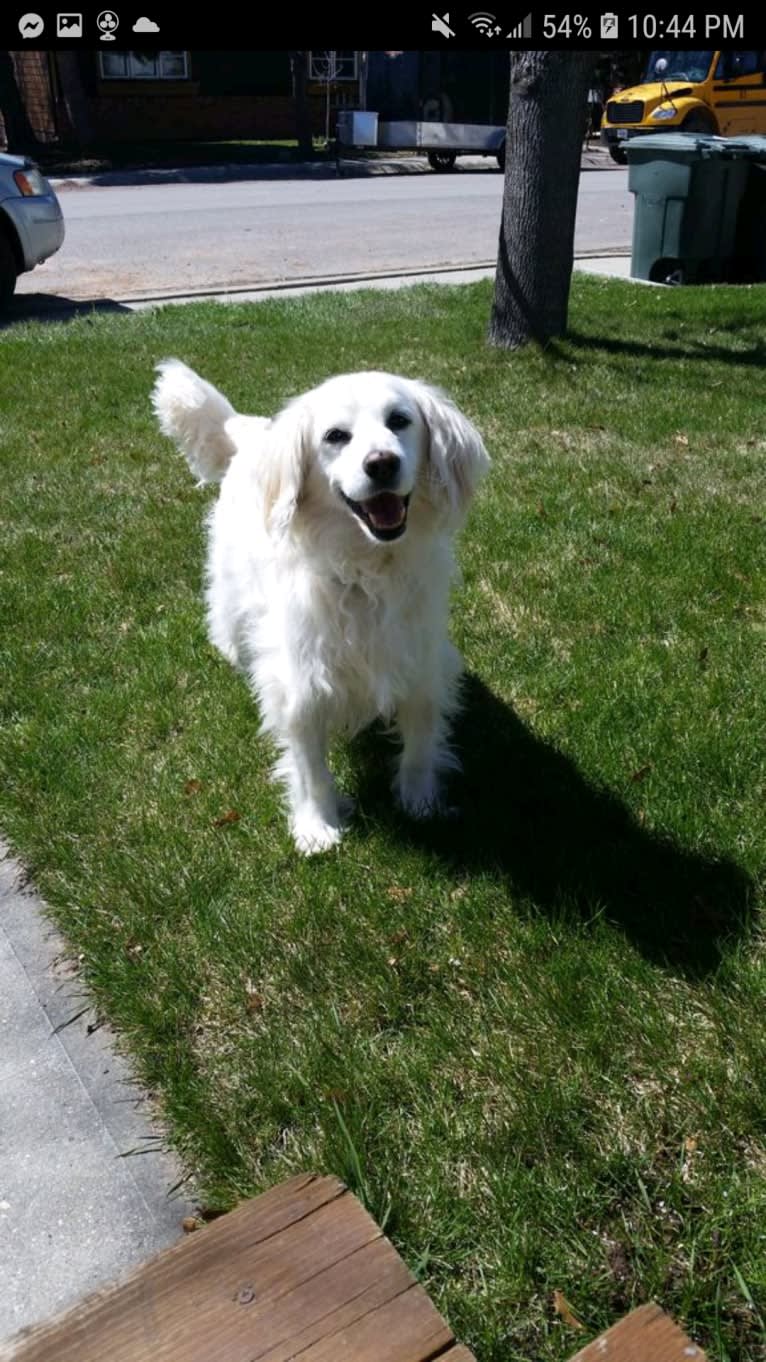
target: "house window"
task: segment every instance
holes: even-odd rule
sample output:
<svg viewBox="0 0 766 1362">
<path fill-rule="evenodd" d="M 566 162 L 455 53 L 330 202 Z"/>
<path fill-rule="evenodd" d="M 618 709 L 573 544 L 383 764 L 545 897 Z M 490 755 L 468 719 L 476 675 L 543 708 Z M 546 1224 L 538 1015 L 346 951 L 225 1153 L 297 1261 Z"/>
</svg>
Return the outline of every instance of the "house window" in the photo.
<svg viewBox="0 0 766 1362">
<path fill-rule="evenodd" d="M 99 53 L 101 74 L 104 79 L 134 80 L 148 79 L 153 80 L 179 80 L 188 79 L 188 54 L 183 51 L 160 51 L 155 53 L 123 52 L 111 51 Z"/>
<path fill-rule="evenodd" d="M 317 50 L 310 53 L 310 79 L 316 81 L 330 80 L 341 81 L 351 81 L 357 79 L 358 69 L 358 55 L 357 51 L 325 50 Z"/>
</svg>

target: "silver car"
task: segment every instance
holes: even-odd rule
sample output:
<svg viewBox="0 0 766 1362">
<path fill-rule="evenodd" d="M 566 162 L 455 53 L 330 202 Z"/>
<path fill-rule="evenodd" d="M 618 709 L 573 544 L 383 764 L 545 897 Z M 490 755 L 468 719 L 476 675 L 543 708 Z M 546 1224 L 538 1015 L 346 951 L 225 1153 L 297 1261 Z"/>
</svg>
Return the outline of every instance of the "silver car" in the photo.
<svg viewBox="0 0 766 1362">
<path fill-rule="evenodd" d="M 59 202 L 51 185 L 31 159 L 0 153 L 0 307 L 9 301 L 13 293 L 18 275 L 33 268 L 55 253 L 62 245 L 65 233 L 63 216 Z"/>
</svg>

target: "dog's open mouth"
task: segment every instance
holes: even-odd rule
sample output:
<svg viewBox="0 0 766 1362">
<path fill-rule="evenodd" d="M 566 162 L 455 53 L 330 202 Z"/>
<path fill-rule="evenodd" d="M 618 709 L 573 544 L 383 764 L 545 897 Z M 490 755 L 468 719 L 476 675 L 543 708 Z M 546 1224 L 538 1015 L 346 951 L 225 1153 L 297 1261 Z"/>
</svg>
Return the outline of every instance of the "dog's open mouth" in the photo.
<svg viewBox="0 0 766 1362">
<path fill-rule="evenodd" d="M 360 519 L 377 539 L 384 541 L 394 540 L 402 535 L 406 529 L 409 495 L 401 496 L 392 492 L 381 492 L 363 501 L 354 501 L 341 492 L 343 499 L 356 516 Z"/>
</svg>

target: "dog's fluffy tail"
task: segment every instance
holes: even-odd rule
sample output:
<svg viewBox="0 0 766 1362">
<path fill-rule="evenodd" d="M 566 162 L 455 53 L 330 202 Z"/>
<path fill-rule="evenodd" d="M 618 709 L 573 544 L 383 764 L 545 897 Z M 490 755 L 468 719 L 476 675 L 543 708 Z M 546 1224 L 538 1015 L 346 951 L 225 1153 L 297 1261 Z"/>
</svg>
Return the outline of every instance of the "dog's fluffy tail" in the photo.
<svg viewBox="0 0 766 1362">
<path fill-rule="evenodd" d="M 203 483 L 221 481 L 236 450 L 236 445 L 226 428 L 227 422 L 237 414 L 222 393 L 184 364 L 175 359 L 168 359 L 157 365 L 158 378 L 152 393 L 152 402 L 162 432 L 176 442 L 196 477 Z"/>
</svg>

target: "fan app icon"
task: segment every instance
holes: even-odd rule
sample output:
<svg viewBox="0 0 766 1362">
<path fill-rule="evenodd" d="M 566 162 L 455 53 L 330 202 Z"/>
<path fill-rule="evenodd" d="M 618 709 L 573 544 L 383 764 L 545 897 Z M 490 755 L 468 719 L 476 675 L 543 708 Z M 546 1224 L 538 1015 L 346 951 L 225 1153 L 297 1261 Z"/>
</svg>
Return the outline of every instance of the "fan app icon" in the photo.
<svg viewBox="0 0 766 1362">
<path fill-rule="evenodd" d="M 117 15 L 112 11 L 103 11 L 98 16 L 97 21 L 97 26 L 100 32 L 100 37 L 101 41 L 114 41 L 114 33 L 119 25 L 119 20 Z"/>
</svg>

